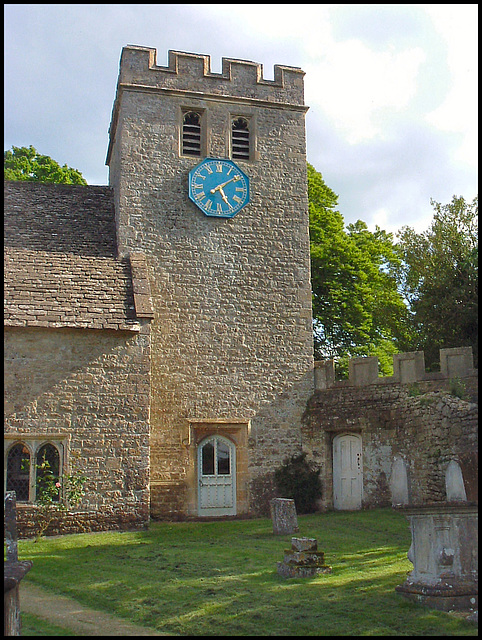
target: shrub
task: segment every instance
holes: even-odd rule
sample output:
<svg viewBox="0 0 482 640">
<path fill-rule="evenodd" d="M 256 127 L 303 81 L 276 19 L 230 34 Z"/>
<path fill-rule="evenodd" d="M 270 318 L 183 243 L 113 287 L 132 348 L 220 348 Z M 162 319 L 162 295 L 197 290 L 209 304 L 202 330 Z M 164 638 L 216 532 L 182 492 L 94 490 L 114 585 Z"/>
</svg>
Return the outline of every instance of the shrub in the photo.
<svg viewBox="0 0 482 640">
<path fill-rule="evenodd" d="M 453 396 L 463 400 L 467 400 L 467 394 L 465 382 L 458 377 L 450 379 L 450 394 Z"/>
<path fill-rule="evenodd" d="M 316 509 L 316 500 L 321 497 L 321 492 L 320 469 L 316 468 L 314 464 L 306 459 L 306 453 L 302 453 L 285 459 L 282 465 L 275 472 L 274 477 L 276 486 L 278 491 L 282 497 L 294 499 L 296 508 L 298 514 L 313 513 Z"/>
<path fill-rule="evenodd" d="M 47 530 L 52 522 L 67 512 L 69 508 L 76 508 L 81 501 L 84 494 L 84 484 L 87 479 L 80 471 L 75 470 L 70 474 L 65 474 L 61 476 L 55 475 L 48 460 L 46 458 L 44 453 L 43 460 L 37 466 L 38 471 L 36 495 L 36 501 L 38 508 L 36 515 L 38 532 L 37 530 L 36 540 L 39 540 Z"/>
</svg>

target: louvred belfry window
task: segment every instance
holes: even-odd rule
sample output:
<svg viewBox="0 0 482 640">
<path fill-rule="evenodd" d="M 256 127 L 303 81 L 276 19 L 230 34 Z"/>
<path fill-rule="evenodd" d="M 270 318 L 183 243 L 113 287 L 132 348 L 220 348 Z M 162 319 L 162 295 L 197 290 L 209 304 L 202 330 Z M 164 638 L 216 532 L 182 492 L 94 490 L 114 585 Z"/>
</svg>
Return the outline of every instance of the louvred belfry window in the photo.
<svg viewBox="0 0 482 640">
<path fill-rule="evenodd" d="M 247 119 L 243 117 L 238 117 L 232 120 L 232 129 L 231 152 L 232 158 L 235 159 L 249 160 L 250 156 L 250 139 L 249 124 Z"/>
<path fill-rule="evenodd" d="M 190 156 L 201 156 L 201 116 L 198 112 L 190 111 L 185 113 L 184 112 L 182 126 L 182 154 Z"/>
</svg>

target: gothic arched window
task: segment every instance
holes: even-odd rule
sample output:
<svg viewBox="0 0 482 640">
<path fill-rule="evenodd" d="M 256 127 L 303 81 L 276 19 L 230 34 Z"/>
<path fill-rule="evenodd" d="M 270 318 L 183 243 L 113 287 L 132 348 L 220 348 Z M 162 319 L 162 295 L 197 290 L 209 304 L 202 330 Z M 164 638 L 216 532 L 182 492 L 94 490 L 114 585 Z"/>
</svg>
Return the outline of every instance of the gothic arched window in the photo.
<svg viewBox="0 0 482 640">
<path fill-rule="evenodd" d="M 43 493 L 48 494 L 52 500 L 59 501 L 61 493 L 60 486 L 56 488 L 56 483 L 59 483 L 60 465 L 60 457 L 58 449 L 54 445 L 47 443 L 40 447 L 37 453 L 36 466 L 36 496 L 37 500 L 42 497 Z"/>
<path fill-rule="evenodd" d="M 30 490 L 30 452 L 24 443 L 17 443 L 12 447 L 8 453 L 6 475 L 6 491 L 16 491 L 16 500 L 20 502 L 29 500 Z"/>
</svg>

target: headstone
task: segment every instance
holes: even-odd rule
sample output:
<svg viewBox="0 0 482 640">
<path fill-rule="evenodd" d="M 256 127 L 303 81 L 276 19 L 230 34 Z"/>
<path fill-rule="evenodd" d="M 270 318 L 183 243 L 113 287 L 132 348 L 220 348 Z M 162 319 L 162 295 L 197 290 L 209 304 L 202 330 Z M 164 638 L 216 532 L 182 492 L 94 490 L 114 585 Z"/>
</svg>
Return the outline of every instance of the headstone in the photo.
<svg viewBox="0 0 482 640">
<path fill-rule="evenodd" d="M 446 495 L 447 501 L 466 501 L 467 499 L 461 467 L 455 460 L 452 460 L 447 467 L 445 475 Z"/>
<path fill-rule="evenodd" d="M 390 481 L 390 486 L 392 498 L 392 506 L 404 505 L 409 503 L 408 476 L 405 461 L 400 458 L 395 458 L 392 465 Z"/>
<path fill-rule="evenodd" d="M 18 543 L 16 521 L 16 492 L 6 492 L 4 503 L 5 508 L 4 517 L 5 536 L 6 548 L 6 558 L 7 562 L 18 562 Z"/>
<path fill-rule="evenodd" d="M 274 534 L 282 535 L 291 534 L 298 532 L 298 524 L 294 499 L 282 498 L 275 498 L 270 501 L 270 508 Z"/>
<path fill-rule="evenodd" d="M 32 561 L 18 561 L 18 554 L 16 520 L 16 492 L 6 492 L 4 503 L 5 508 L 4 513 L 4 522 L 5 538 L 7 550 L 6 559 L 4 562 L 4 636 L 21 636 L 21 629 L 19 586 L 21 581 L 26 574 L 32 567 Z"/>
<path fill-rule="evenodd" d="M 458 457 L 462 473 L 465 490 L 468 501 L 478 503 L 478 451 L 476 450 L 460 454 Z"/>
</svg>

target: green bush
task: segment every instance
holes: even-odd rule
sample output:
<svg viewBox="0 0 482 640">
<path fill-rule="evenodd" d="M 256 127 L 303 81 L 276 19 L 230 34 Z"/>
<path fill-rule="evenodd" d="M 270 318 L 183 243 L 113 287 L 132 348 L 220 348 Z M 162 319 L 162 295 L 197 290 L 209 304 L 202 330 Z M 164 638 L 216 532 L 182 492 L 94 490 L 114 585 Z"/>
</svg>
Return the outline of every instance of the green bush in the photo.
<svg viewBox="0 0 482 640">
<path fill-rule="evenodd" d="M 306 453 L 302 453 L 285 459 L 281 467 L 276 470 L 274 475 L 276 487 L 281 497 L 290 498 L 295 501 L 297 513 L 302 514 L 312 513 L 316 511 L 316 500 L 321 497 L 320 469 L 316 468 L 314 464 L 306 459 Z"/>
</svg>

